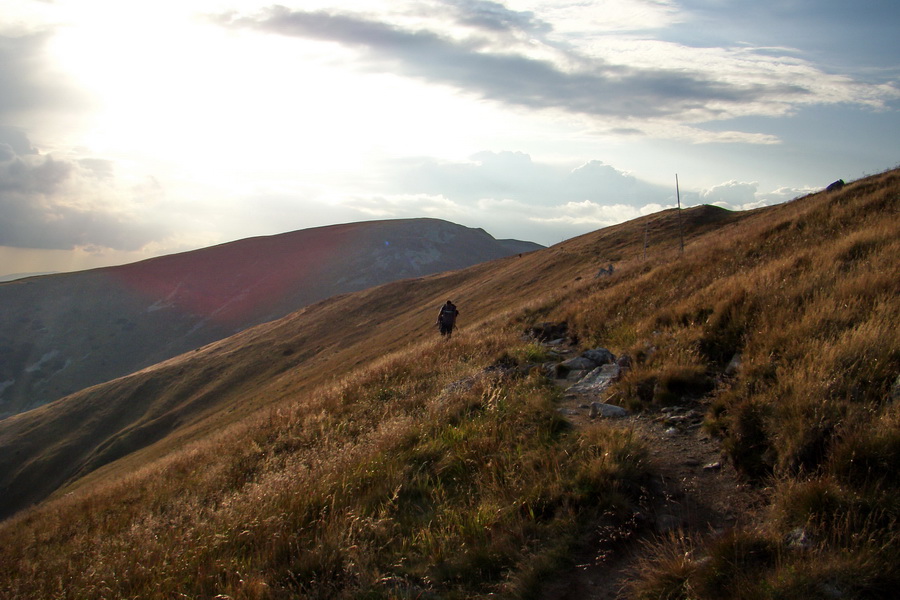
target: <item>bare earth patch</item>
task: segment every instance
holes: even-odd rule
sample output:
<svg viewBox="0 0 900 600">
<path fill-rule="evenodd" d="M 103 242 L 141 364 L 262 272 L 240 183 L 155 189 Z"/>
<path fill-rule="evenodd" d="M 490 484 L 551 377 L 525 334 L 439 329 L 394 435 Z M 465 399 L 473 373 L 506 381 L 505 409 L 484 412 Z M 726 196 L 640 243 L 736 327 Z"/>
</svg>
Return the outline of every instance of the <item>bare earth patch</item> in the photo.
<svg viewBox="0 0 900 600">
<path fill-rule="evenodd" d="M 545 585 L 542 597 L 548 600 L 616 600 L 626 598 L 625 589 L 641 560 L 651 552 L 653 542 L 666 538 L 696 538 L 719 535 L 738 525 L 749 523 L 755 511 L 764 505 L 765 493 L 743 482 L 723 456 L 719 442 L 705 433 L 701 426 L 705 407 L 702 403 L 690 402 L 656 412 L 646 412 L 615 419 L 591 418 L 590 404 L 601 399 L 582 394 L 567 393 L 558 410 L 577 428 L 589 427 L 600 421 L 609 426 L 631 430 L 645 441 L 654 475 L 648 484 L 630 523 L 611 518 L 597 527 L 576 559 L 576 566 Z"/>
</svg>

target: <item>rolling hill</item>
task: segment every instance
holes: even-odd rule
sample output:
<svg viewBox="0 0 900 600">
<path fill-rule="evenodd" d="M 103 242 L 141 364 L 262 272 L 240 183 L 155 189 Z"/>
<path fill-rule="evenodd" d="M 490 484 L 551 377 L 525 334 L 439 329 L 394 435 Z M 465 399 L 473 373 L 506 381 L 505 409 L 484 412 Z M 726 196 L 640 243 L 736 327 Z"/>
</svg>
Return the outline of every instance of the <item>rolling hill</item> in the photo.
<svg viewBox="0 0 900 600">
<path fill-rule="evenodd" d="M 427 275 L 540 248 L 537 244 L 512 240 L 496 240 L 485 232 L 434 219 L 407 219 L 357 223 L 310 229 L 272 236 L 248 239 L 122 266 L 0 283 L 0 418 L 24 411 L 98 383 L 119 377 L 329 297 L 404 278 Z"/>
<path fill-rule="evenodd" d="M 900 458 L 900 346 L 897 284 L 900 274 L 900 173 L 892 171 L 777 206 L 737 214 L 709 206 L 659 213 L 537 251 L 335 297 L 0 422 L 0 496 L 6 520 L 0 524 L 0 594 L 15 598 L 116 597 L 342 598 L 599 597 L 576 593 L 573 565 L 603 559 L 631 581 L 619 598 L 759 598 L 886 597 L 900 584 L 896 465 Z M 725 465 L 696 466 L 700 478 L 739 477 L 742 497 L 756 498 L 752 514 L 699 531 L 684 522 L 661 533 L 661 507 L 672 511 L 691 491 L 659 487 L 660 475 L 697 461 L 693 455 L 658 456 L 642 433 L 657 427 L 673 448 L 701 438 L 718 449 Z M 598 399 L 630 410 L 627 420 L 588 419 L 586 407 L 565 405 L 580 416 L 567 416 L 556 365 L 567 355 L 602 345 L 632 366 Z M 437 308 L 449 297 L 460 307 L 460 328 L 451 340 L 440 339 L 433 326 Z M 563 345 L 549 346 L 526 334 L 547 321 L 566 330 Z M 716 502 L 732 503 L 727 486 L 718 486 Z M 686 249 L 678 252 L 681 225 Z M 615 272 L 597 276 L 611 262 Z"/>
</svg>

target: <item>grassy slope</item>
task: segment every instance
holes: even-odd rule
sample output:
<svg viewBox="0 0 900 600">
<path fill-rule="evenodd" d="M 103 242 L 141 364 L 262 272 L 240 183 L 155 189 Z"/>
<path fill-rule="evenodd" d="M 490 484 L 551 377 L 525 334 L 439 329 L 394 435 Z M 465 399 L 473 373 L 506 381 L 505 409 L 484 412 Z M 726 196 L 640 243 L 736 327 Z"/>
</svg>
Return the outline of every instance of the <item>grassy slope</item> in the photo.
<svg viewBox="0 0 900 600">
<path fill-rule="evenodd" d="M 604 512 L 627 517 L 647 468 L 641 448 L 627 433 L 601 424 L 584 432 L 571 432 L 553 409 L 557 392 L 538 374 L 514 378 L 483 369 L 499 360 L 525 362 L 542 354 L 520 338 L 521 329 L 538 321 L 566 318 L 585 346 L 600 344 L 635 357 L 637 366 L 619 385 L 619 397 L 631 408 L 650 410 L 686 394 L 708 393 L 708 425 L 746 476 L 772 487 L 772 506 L 757 528 L 712 540 L 678 540 L 651 552 L 631 593 L 638 597 L 818 597 L 835 590 L 849 597 L 876 597 L 900 581 L 896 524 L 900 431 L 895 403 L 900 357 L 898 334 L 899 175 L 892 172 L 848 185 L 843 191 L 739 215 L 706 208 L 688 212 L 692 230 L 683 260 L 674 261 L 658 244 L 642 262 L 643 222 L 610 228 L 543 251 L 437 277 L 398 283 L 318 305 L 118 382 L 84 395 L 85 404 L 111 398 L 148 399 L 143 415 L 171 419 L 157 443 L 99 469 L 65 495 L 0 524 L 0 595 L 18 598 L 228 596 L 235 598 L 476 596 L 491 592 L 524 597 L 570 552 L 582 529 Z M 449 343 L 434 339 L 433 313 L 446 296 L 461 304 L 463 330 Z M 678 242 L 672 213 L 652 217 L 651 241 L 671 249 Z M 744 360 L 736 377 L 723 377 L 725 364 L 738 351 Z M 594 280 L 596 267 L 615 260 L 616 275 Z M 86 444 L 87 456 L 99 467 L 104 450 Z M 104 433 L 126 443 L 129 436 L 112 427 Z M 810 542 L 791 545 L 789 531 Z M 11 443 L 25 444 L 25 425 Z M 60 420 L 59 444 L 70 438 Z"/>
</svg>

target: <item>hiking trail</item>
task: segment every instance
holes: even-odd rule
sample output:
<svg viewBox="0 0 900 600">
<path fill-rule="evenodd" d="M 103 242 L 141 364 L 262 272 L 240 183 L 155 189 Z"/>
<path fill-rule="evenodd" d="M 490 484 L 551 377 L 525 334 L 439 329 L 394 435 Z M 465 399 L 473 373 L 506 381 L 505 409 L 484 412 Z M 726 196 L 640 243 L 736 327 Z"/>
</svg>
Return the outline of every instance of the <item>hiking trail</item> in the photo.
<svg viewBox="0 0 900 600">
<path fill-rule="evenodd" d="M 618 600 L 626 598 L 625 588 L 644 556 L 650 551 L 649 543 L 668 537 L 691 538 L 719 535 L 734 527 L 748 522 L 756 510 L 765 504 L 763 492 L 742 481 L 731 465 L 724 458 L 720 444 L 700 427 L 707 407 L 703 400 L 686 400 L 678 406 L 615 418 L 591 417 L 591 403 L 604 401 L 596 395 L 570 391 L 572 382 L 556 380 L 557 385 L 567 390 L 557 408 L 576 429 L 592 426 L 600 422 L 605 426 L 630 430 L 646 444 L 653 474 L 630 522 L 612 518 L 596 527 L 585 546 L 576 557 L 574 568 L 561 572 L 543 587 L 541 598 L 548 600 Z"/>
</svg>

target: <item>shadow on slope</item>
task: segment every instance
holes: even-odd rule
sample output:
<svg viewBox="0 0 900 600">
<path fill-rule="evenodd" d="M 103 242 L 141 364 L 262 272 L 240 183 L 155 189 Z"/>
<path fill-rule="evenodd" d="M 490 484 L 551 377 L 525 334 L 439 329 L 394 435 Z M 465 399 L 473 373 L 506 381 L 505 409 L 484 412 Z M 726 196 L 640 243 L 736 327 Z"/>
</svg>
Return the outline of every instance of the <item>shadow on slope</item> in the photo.
<svg viewBox="0 0 900 600">
<path fill-rule="evenodd" d="M 27 410 L 103 381 L 119 377 L 335 295 L 350 292 L 396 280 L 447 271 L 542 247 L 534 243 L 495 239 L 483 231 L 433 219 L 406 219 L 344 224 L 243 240 L 116 267 L 34 278 L 0 285 L 0 418 Z"/>
<path fill-rule="evenodd" d="M 652 251 L 676 257 L 678 222 L 676 211 L 668 211 L 575 238 L 548 249 L 480 264 L 466 269 L 392 283 L 322 301 L 279 320 L 259 326 L 121 378 L 89 388 L 35 410 L 0 421 L 0 516 L 7 516 L 50 495 L 54 491 L 85 476 L 92 481 L 112 471 L 125 472 L 188 441 L 216 431 L 290 395 L 299 394 L 424 337 L 437 335 L 433 325 L 438 307 L 450 296 L 461 307 L 460 326 L 476 335 L 486 319 L 593 280 L 599 265 L 641 260 L 646 228 L 656 232 Z M 689 238 L 740 218 L 740 214 L 709 207 L 684 210 L 683 223 Z"/>
</svg>

